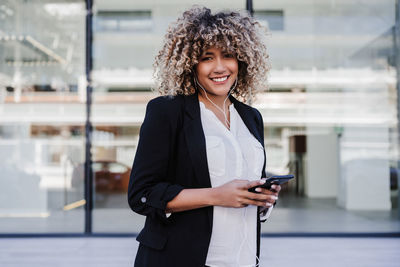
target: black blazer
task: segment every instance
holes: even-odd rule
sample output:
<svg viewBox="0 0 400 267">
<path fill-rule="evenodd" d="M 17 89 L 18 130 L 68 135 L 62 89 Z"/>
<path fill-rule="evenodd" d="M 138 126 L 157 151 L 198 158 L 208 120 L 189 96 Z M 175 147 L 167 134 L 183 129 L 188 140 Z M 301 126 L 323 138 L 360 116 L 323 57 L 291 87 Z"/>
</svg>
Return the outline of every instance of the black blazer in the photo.
<svg viewBox="0 0 400 267">
<path fill-rule="evenodd" d="M 186 188 L 209 188 L 211 185 L 207 163 L 205 138 L 201 123 L 199 102 L 197 94 L 189 96 L 179 95 L 175 97 L 164 96 L 155 98 L 148 103 L 145 118 L 140 130 L 140 136 L 136 154 L 132 169 L 128 192 L 128 202 L 133 211 L 146 216 L 145 226 L 136 239 L 140 242 L 134 266 L 139 267 L 204 267 L 206 259 L 211 236 L 213 216 L 213 206 L 174 213 L 170 217 L 166 217 L 165 210 L 167 203 L 171 200 L 182 190 Z M 249 130 L 264 147 L 263 123 L 261 115 L 256 109 L 242 103 L 231 97 L 231 101 Z M 257 256 L 259 256 L 260 238 L 260 222 L 257 218 Z M 265 156 L 264 165 L 260 178 L 265 176 Z"/>
</svg>

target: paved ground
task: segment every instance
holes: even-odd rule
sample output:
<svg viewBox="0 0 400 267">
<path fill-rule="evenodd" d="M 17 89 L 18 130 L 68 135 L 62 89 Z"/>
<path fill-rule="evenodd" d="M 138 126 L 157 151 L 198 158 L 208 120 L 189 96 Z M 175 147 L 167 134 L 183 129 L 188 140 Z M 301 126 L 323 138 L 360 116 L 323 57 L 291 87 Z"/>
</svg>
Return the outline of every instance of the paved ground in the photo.
<svg viewBox="0 0 400 267">
<path fill-rule="evenodd" d="M 262 238 L 261 267 L 332 267 L 400 267 L 400 238 L 269 238 Z M 103 238 L 94 237 L 90 238 L 0 238 L 0 267 L 56 267 L 60 266 L 87 267 L 127 267 L 132 266 L 137 246 L 137 242 L 132 238 Z"/>
</svg>

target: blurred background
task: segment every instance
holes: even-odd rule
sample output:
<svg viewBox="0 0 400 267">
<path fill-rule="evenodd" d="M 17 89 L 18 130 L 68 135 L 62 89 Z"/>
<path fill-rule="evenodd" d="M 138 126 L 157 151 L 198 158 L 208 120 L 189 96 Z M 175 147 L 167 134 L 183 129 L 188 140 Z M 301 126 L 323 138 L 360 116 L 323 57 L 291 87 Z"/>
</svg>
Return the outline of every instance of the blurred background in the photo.
<svg viewBox="0 0 400 267">
<path fill-rule="evenodd" d="M 94 0 L 92 13 L 87 12 L 86 2 L 82 0 L 0 0 L 0 234 L 41 234 L 96 233 L 135 234 L 143 227 L 144 217 L 134 214 L 127 205 L 127 185 L 147 102 L 158 95 L 150 90 L 152 83 L 152 66 L 156 53 L 161 47 L 167 27 L 186 9 L 195 4 L 204 5 L 215 11 L 226 9 L 252 9 L 256 18 L 271 31 L 267 39 L 272 69 L 269 76 L 269 91 L 262 92 L 253 104 L 262 114 L 264 119 L 268 170 L 270 174 L 295 174 L 296 179 L 283 187 L 278 203 L 267 223 L 262 226 L 262 233 L 311 234 L 320 233 L 377 234 L 400 233 L 399 204 L 399 149 L 398 106 L 400 39 L 396 32 L 399 22 L 398 0 L 252 0 L 207 1 L 171 0 Z M 85 195 L 85 161 L 93 173 L 90 193 Z M 93 34 L 93 43 L 86 40 L 86 14 L 93 15 L 93 23 L 88 27 Z M 87 47 L 92 49 L 93 66 L 87 66 Z M 89 137 L 91 157 L 85 152 L 86 133 Z M 91 80 L 91 93 L 87 102 L 87 78 Z M 85 203 L 93 203 L 93 209 L 85 209 Z M 91 110 L 89 120 L 86 120 L 87 108 Z"/>
</svg>

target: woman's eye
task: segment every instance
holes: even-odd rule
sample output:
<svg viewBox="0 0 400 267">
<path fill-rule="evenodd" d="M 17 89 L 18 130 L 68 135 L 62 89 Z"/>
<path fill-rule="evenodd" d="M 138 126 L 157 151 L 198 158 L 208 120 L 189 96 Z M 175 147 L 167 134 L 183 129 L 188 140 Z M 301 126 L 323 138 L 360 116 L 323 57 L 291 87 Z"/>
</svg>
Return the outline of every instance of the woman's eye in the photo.
<svg viewBox="0 0 400 267">
<path fill-rule="evenodd" d="M 233 54 L 225 54 L 224 56 L 227 58 L 233 58 L 234 57 Z"/>
<path fill-rule="evenodd" d="M 213 59 L 210 57 L 204 57 L 200 60 L 203 61 L 207 61 Z"/>
</svg>

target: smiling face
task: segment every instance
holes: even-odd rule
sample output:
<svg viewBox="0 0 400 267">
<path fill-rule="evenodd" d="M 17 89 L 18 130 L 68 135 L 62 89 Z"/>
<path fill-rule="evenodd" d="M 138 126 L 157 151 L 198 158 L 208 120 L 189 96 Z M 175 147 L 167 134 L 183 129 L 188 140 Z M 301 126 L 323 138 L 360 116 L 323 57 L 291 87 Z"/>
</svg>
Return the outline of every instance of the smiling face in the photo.
<svg viewBox="0 0 400 267">
<path fill-rule="evenodd" d="M 217 99 L 226 97 L 230 89 L 235 82 L 238 74 L 238 62 L 235 56 L 218 48 L 212 47 L 203 52 L 202 56 L 199 58 L 199 62 L 196 66 L 196 70 L 197 78 L 199 82 L 206 91 L 208 96 Z M 199 89 L 199 94 L 204 94 L 203 90 Z"/>
</svg>

